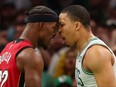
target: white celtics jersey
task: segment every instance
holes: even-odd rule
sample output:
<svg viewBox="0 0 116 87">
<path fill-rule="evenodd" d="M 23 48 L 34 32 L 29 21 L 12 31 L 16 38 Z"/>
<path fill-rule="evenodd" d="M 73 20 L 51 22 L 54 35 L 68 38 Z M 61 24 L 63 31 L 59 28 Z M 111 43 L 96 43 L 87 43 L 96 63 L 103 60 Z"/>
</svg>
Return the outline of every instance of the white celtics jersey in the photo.
<svg viewBox="0 0 116 87">
<path fill-rule="evenodd" d="M 116 58 L 112 51 L 111 50 L 105 43 L 96 37 L 92 38 L 84 48 L 81 53 L 77 56 L 76 63 L 75 73 L 75 77 L 77 82 L 77 86 L 80 87 L 97 87 L 96 81 L 94 77 L 93 73 L 88 72 L 83 68 L 82 63 L 83 58 L 86 52 L 90 46 L 97 44 L 105 46 L 107 49 L 108 47 L 108 51 L 109 49 L 110 51 L 113 55 L 115 59 L 115 62 L 113 66 L 115 74 L 115 78 L 116 76 Z"/>
</svg>

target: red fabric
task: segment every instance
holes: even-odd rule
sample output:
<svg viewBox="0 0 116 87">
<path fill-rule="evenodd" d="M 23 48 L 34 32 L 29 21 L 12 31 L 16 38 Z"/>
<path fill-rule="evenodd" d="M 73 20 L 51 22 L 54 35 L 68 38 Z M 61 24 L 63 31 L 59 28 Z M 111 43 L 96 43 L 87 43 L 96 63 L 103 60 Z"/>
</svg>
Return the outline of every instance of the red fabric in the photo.
<svg viewBox="0 0 116 87">
<path fill-rule="evenodd" d="M 21 41 L 17 43 L 11 42 L 10 43 L 6 45 L 5 49 L 1 52 L 0 57 L 0 87 L 18 87 L 19 81 L 20 81 L 20 77 L 21 73 L 17 67 L 16 62 L 16 56 L 17 52 L 21 50 L 23 48 L 28 46 L 32 47 L 31 43 L 29 41 L 25 40 Z"/>
</svg>

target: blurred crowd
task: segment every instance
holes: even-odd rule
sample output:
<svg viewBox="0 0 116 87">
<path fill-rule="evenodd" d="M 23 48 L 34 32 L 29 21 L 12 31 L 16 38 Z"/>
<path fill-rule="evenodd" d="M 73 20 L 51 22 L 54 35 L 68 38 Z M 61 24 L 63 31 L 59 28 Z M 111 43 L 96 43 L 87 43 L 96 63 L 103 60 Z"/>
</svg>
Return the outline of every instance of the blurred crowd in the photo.
<svg viewBox="0 0 116 87">
<path fill-rule="evenodd" d="M 116 0 L 0 0 L 0 53 L 7 43 L 15 39 L 17 39 L 25 28 L 26 22 L 25 24 L 26 12 L 27 11 L 34 6 L 39 5 L 44 5 L 49 7 L 55 11 L 56 11 L 58 15 L 62 9 L 70 5 L 77 4 L 83 5 L 83 6 L 87 8 L 90 13 L 91 17 L 91 23 L 90 21 L 91 27 L 91 28 L 94 34 L 105 42 L 113 51 L 116 55 Z M 75 77 L 74 79 L 75 71 L 75 61 L 77 54 L 76 49 L 74 48 L 69 48 L 62 45 L 62 41 L 58 34 L 57 36 L 56 34 L 55 38 L 52 39 L 50 44 L 51 44 L 48 50 L 46 50 L 40 49 L 42 50 L 36 49 L 42 53 L 45 65 L 44 67 L 44 71 L 42 77 L 42 86 L 45 87 L 74 87 L 76 86 Z"/>
</svg>

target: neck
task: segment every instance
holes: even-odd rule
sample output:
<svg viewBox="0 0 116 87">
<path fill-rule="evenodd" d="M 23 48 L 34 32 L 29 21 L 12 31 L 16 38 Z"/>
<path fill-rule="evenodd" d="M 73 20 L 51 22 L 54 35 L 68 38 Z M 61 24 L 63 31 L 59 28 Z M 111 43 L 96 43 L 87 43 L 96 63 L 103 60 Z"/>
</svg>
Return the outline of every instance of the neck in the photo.
<svg viewBox="0 0 116 87">
<path fill-rule="evenodd" d="M 30 41 L 30 42 L 34 48 L 37 47 L 37 39 L 38 41 L 36 34 L 37 30 L 36 32 L 36 29 L 30 28 L 30 30 L 28 26 L 27 29 L 26 27 L 22 34 L 19 38 L 24 39 Z"/>
<path fill-rule="evenodd" d="M 82 50 L 90 40 L 91 39 L 95 36 L 90 32 L 90 33 L 85 34 L 81 37 L 83 38 L 80 38 L 76 44 L 76 47 L 78 51 L 79 54 Z"/>
</svg>

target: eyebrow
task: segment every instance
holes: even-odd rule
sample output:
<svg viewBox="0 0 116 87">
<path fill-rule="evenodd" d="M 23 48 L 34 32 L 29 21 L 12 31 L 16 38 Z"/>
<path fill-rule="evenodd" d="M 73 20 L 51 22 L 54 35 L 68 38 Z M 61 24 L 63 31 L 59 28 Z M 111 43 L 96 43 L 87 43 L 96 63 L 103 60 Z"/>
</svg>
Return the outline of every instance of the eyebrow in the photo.
<svg viewBox="0 0 116 87">
<path fill-rule="evenodd" d="M 65 22 L 63 22 L 58 22 L 58 24 L 61 24 Z"/>
</svg>

